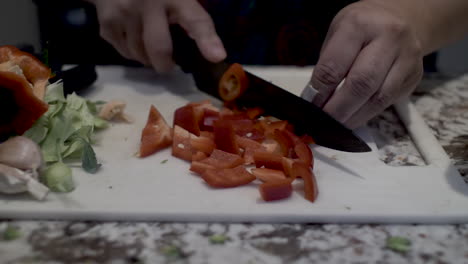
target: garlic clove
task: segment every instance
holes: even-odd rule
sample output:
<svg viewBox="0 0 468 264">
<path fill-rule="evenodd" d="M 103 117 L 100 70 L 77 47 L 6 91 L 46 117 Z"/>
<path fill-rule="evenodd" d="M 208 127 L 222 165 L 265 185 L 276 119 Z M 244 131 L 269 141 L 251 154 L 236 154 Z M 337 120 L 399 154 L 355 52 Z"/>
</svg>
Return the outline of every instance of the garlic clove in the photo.
<svg viewBox="0 0 468 264">
<path fill-rule="evenodd" d="M 0 163 L 13 167 L 24 170 L 36 170 L 42 167 L 43 163 L 42 153 L 39 146 L 35 142 L 28 138 L 23 136 L 18 136 L 9 139 L 0 145 Z"/>
<path fill-rule="evenodd" d="M 49 188 L 44 185 L 35 179 L 34 178 L 30 178 L 27 182 L 26 186 L 29 193 L 38 200 L 44 200 L 45 198 L 49 192 Z"/>
<path fill-rule="evenodd" d="M 15 194 L 19 193 L 28 192 L 34 197 L 39 200 L 44 200 L 48 193 L 49 193 L 49 189 L 44 185 L 32 177 L 31 173 L 26 172 L 16 168 L 11 167 L 6 165 L 0 164 L 0 193 L 9 194 Z"/>
<path fill-rule="evenodd" d="M 0 164 L 0 193 L 11 194 L 21 193 L 27 191 L 26 181 L 27 183 L 27 177 L 24 176 L 24 172 L 20 170 L 6 165 Z"/>
</svg>

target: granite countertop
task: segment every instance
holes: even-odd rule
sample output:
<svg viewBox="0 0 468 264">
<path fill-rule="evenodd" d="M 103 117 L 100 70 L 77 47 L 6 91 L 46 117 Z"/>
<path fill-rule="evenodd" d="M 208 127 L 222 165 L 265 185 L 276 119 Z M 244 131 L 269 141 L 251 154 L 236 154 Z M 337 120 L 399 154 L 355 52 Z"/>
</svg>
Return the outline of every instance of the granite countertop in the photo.
<svg viewBox="0 0 468 264">
<path fill-rule="evenodd" d="M 42 221 L 0 221 L 0 235 L 7 229 L 19 232 L 8 232 L 12 237 L 0 236 L 0 263 L 247 263 L 444 263 L 468 263 L 468 224 L 460 225 L 360 225 L 310 224 L 221 224 L 183 223 L 69 222 Z M 468 176 L 468 75 L 454 76 L 432 74 L 426 76 L 412 97 L 414 103 L 467 182 Z M 424 161 L 391 107 L 369 123 L 380 150 L 380 158 L 390 166 L 408 166 L 423 165 Z"/>
</svg>

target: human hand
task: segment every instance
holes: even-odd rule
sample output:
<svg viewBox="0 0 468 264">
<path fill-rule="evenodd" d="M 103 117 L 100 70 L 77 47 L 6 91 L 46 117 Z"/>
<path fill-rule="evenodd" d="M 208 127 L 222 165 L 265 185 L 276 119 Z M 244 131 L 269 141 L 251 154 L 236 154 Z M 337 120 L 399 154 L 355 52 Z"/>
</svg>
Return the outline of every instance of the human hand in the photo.
<svg viewBox="0 0 468 264">
<path fill-rule="evenodd" d="M 406 10 L 403 1 L 362 0 L 346 7 L 339 12 L 333 20 L 321 51 L 320 57 L 312 75 L 311 84 L 319 93 L 315 96 L 312 102 L 351 129 L 357 128 L 362 125 L 399 99 L 410 94 L 421 80 L 423 73 L 423 66 L 422 62 L 423 54 L 417 30 L 412 22 L 411 13 Z M 335 89 L 344 80 L 342 87 Z"/>
<path fill-rule="evenodd" d="M 220 39 L 216 33 L 212 19 L 200 4 L 195 0 L 87 0 L 96 6 L 100 27 L 100 35 L 110 43 L 126 58 L 138 61 L 146 65 L 151 66 L 158 72 L 169 72 L 173 67 L 174 63 L 172 57 L 172 42 L 169 28 L 169 24 L 179 24 L 196 43 L 202 54 L 208 61 L 217 62 L 223 60 L 226 56 L 226 52 Z"/>
</svg>

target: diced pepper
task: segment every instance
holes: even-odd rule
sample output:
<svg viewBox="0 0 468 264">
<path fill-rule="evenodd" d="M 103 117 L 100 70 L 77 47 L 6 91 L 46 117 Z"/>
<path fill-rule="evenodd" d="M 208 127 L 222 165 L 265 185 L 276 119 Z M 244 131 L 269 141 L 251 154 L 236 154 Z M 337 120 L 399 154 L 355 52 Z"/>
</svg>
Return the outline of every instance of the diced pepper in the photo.
<svg viewBox="0 0 468 264">
<path fill-rule="evenodd" d="M 272 137 L 274 133 L 275 130 L 282 130 L 280 131 L 286 130 L 289 128 L 287 120 L 271 121 L 268 119 L 263 119 L 261 120 L 260 121 L 260 125 L 263 127 L 264 131 L 266 137 Z"/>
<path fill-rule="evenodd" d="M 252 168 L 251 172 L 256 178 L 264 182 L 276 181 L 281 180 L 287 179 L 284 172 L 281 170 L 277 170 L 265 168 Z"/>
<path fill-rule="evenodd" d="M 192 157 L 191 134 L 191 133 L 181 127 L 177 125 L 175 125 L 173 131 L 172 151 L 172 155 L 179 158 L 187 161 L 191 161 Z"/>
<path fill-rule="evenodd" d="M 142 132 L 140 150 L 139 156 L 142 158 L 150 155 L 171 145 L 172 141 L 171 129 L 165 120 L 155 106 L 151 105 L 146 125 Z"/>
<path fill-rule="evenodd" d="M 215 145 L 214 140 L 208 137 L 199 136 L 199 137 L 194 136 L 190 138 L 190 144 L 193 150 L 199 151 L 209 155 L 212 153 L 216 146 Z"/>
<path fill-rule="evenodd" d="M 283 170 L 282 156 L 278 154 L 258 151 L 254 153 L 254 161 L 257 168 L 259 168 L 263 167 L 278 170 Z"/>
<path fill-rule="evenodd" d="M 305 199 L 310 200 L 308 201 L 314 202 L 316 199 L 318 195 L 318 187 L 316 179 L 314 174 L 311 170 L 308 165 L 302 162 L 298 161 L 297 161 L 293 163 L 292 170 L 294 175 L 295 175 L 294 179 L 295 178 L 301 177 L 303 179 L 304 183 L 304 193 Z"/>
<path fill-rule="evenodd" d="M 227 169 L 208 169 L 204 171 L 201 175 L 205 182 L 212 187 L 219 188 L 229 188 L 236 187 L 248 184 L 256 179 L 253 175 L 246 170 L 242 165 L 236 167 Z"/>
<path fill-rule="evenodd" d="M 306 164 L 308 164 L 312 169 L 314 166 L 314 161 L 312 152 L 310 148 L 304 142 L 300 141 L 294 146 L 294 151 L 298 158 Z"/>
<path fill-rule="evenodd" d="M 201 131 L 213 131 L 213 128 L 214 122 L 220 118 L 220 115 L 218 111 L 216 111 L 209 109 L 203 109 L 203 112 L 201 117 L 199 121 L 199 127 Z"/>
<path fill-rule="evenodd" d="M 286 157 L 293 157 L 293 149 L 295 145 L 291 138 L 286 134 L 284 130 L 275 129 L 273 133 L 273 138 L 279 144 L 281 151 L 282 155 Z"/>
<path fill-rule="evenodd" d="M 234 130 L 232 123 L 227 120 L 217 120 L 214 124 L 214 141 L 218 149 L 235 154 L 240 154 L 238 145 L 235 139 L 235 135 Z"/>
<path fill-rule="evenodd" d="M 244 164 L 244 161 L 242 157 L 236 154 L 229 153 L 218 149 L 215 149 L 209 157 L 205 159 L 200 161 L 201 162 L 214 166 L 217 168 L 231 168 Z"/>
<path fill-rule="evenodd" d="M 204 162 L 196 161 L 192 161 L 190 169 L 190 171 L 192 171 L 200 175 L 206 170 L 209 169 L 216 169 L 216 167 L 212 165 L 208 164 Z"/>
<path fill-rule="evenodd" d="M 192 155 L 191 160 L 194 161 L 199 161 L 207 158 L 208 157 L 205 153 L 200 151 L 197 151 L 193 154 Z"/>
<path fill-rule="evenodd" d="M 187 105 L 176 109 L 176 110 L 174 114 L 174 120 L 173 125 L 175 126 L 176 125 L 181 127 L 193 134 L 197 136 L 201 135 L 200 134 L 199 121 L 199 117 L 197 117 L 193 106 L 191 105 Z"/>
<path fill-rule="evenodd" d="M 292 187 L 291 180 L 287 179 L 282 180 L 270 181 L 260 184 L 259 189 L 261 196 L 264 201 L 271 201 L 284 199 L 290 197 L 292 193 L 293 188 Z"/>
<path fill-rule="evenodd" d="M 267 152 L 280 155 L 284 155 L 280 144 L 276 140 L 271 138 L 266 138 L 262 143 L 263 146 L 265 147 L 266 151 Z"/>
</svg>

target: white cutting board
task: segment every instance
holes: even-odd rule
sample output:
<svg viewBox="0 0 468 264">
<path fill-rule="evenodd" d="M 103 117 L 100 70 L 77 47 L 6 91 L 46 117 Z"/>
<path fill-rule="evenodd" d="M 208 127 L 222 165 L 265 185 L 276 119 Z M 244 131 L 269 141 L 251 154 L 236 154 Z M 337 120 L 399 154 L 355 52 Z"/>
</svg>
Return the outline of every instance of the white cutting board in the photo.
<svg viewBox="0 0 468 264">
<path fill-rule="evenodd" d="M 189 163 L 170 156 L 170 151 L 166 150 L 145 159 L 139 159 L 134 156 L 138 149 L 141 130 L 145 124 L 150 104 L 154 104 L 171 124 L 174 110 L 188 102 L 210 98 L 196 90 L 190 77 L 181 73 L 166 77 L 158 77 L 149 70 L 114 67 L 101 67 L 99 71 L 99 79 L 94 87 L 86 95 L 89 99 L 98 100 L 123 99 L 128 103 L 128 113 L 135 118 L 134 124 L 116 124 L 103 132 L 96 150 L 98 158 L 103 165 L 98 174 L 87 174 L 78 168 L 73 171 L 77 187 L 71 194 L 51 194 L 46 201 L 38 202 L 26 195 L 14 196 L 0 196 L 0 218 L 33 219 L 114 220 L 201 221 L 248 222 L 401 223 L 447 223 L 468 222 L 468 188 L 412 106 L 402 103 L 397 107 L 421 150 L 430 164 L 422 167 L 390 167 L 379 161 L 376 147 L 366 128 L 357 132 L 374 148 L 372 153 L 347 153 L 314 146 L 316 174 L 320 193 L 316 203 L 310 203 L 303 198 L 301 181 L 297 181 L 294 193 L 290 199 L 266 203 L 261 200 L 256 183 L 233 189 L 211 189 L 199 178 L 189 172 Z M 311 69 L 253 68 L 253 72 L 298 94 L 310 78 Z M 321 124 L 316 124 L 318 130 Z"/>
</svg>

